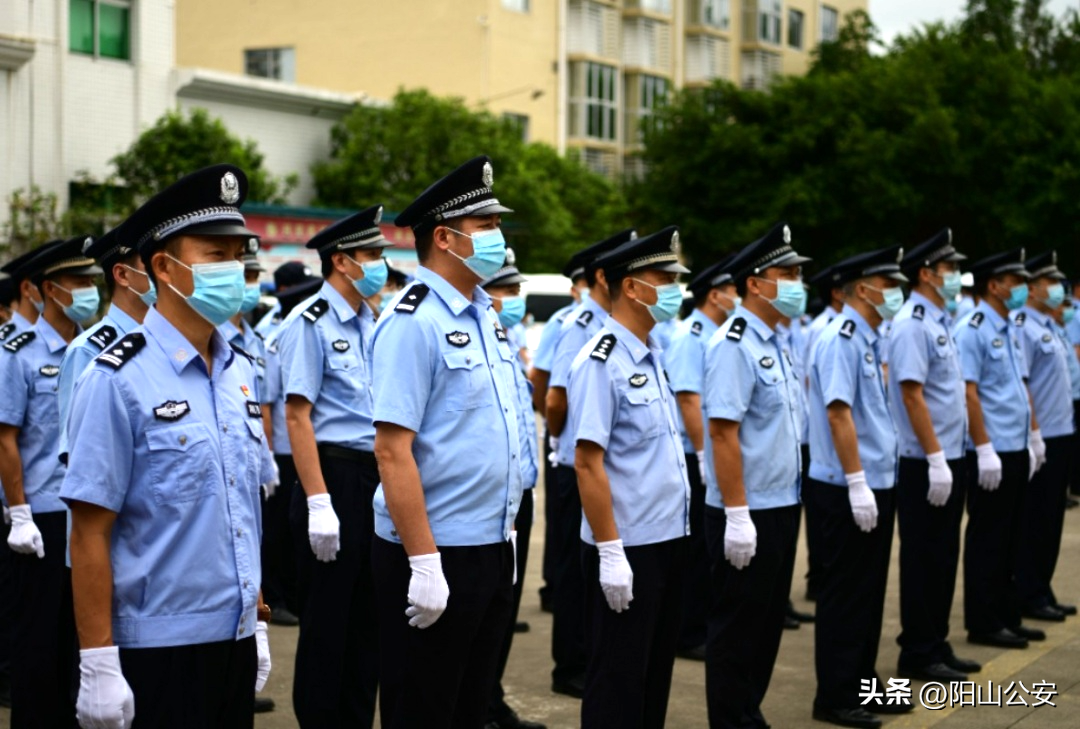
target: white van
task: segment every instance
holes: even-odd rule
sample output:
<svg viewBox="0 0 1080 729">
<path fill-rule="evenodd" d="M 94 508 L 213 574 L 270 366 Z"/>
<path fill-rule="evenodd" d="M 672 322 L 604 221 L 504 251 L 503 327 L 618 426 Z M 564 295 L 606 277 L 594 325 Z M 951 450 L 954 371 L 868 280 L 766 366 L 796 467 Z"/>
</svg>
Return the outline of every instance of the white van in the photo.
<svg viewBox="0 0 1080 729">
<path fill-rule="evenodd" d="M 521 284 L 521 295 L 525 298 L 527 322 L 526 337 L 528 349 L 532 352 L 536 349 L 543 326 L 555 312 L 573 301 L 570 291 L 572 287 L 570 280 L 560 274 L 544 273 L 538 274 L 522 273 L 527 280 Z"/>
</svg>

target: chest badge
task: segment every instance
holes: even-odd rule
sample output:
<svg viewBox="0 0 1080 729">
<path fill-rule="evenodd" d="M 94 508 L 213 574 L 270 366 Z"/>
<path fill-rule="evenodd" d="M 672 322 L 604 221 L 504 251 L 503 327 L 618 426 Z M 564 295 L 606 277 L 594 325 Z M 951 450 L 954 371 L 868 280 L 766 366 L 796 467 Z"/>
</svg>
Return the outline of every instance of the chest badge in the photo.
<svg viewBox="0 0 1080 729">
<path fill-rule="evenodd" d="M 639 388 L 644 386 L 648 381 L 648 376 L 644 373 L 635 373 L 629 377 L 629 383 L 632 387 Z"/>
<path fill-rule="evenodd" d="M 333 349 L 338 352 L 344 352 L 349 350 L 350 346 L 349 342 L 343 339 L 340 339 L 333 342 L 332 345 Z"/>
<path fill-rule="evenodd" d="M 261 418 L 261 409 L 259 403 L 252 401 L 246 401 L 247 414 L 251 417 L 256 418 Z"/>
<path fill-rule="evenodd" d="M 456 347 L 463 347 L 470 343 L 471 339 L 468 333 L 459 331 L 455 331 L 445 335 L 448 343 Z"/>
<path fill-rule="evenodd" d="M 1042 341 L 1046 343 L 1048 343 L 1052 341 L 1052 337 L 1049 333 L 1045 333 L 1042 337 Z"/>
<path fill-rule="evenodd" d="M 991 343 L 994 348 L 1000 348 L 1004 346 L 1004 341 L 1000 338 L 994 338 Z"/>
<path fill-rule="evenodd" d="M 771 357 L 766 356 L 760 359 L 759 363 L 763 368 L 768 369 L 772 368 L 775 364 L 775 360 Z"/>
<path fill-rule="evenodd" d="M 154 409 L 154 415 L 156 419 L 167 421 L 174 421 L 178 420 L 190 412 L 190 407 L 187 401 L 180 401 L 180 402 L 169 400 Z"/>
<path fill-rule="evenodd" d="M 947 339 L 945 335 L 939 335 L 937 338 L 937 343 L 939 346 L 943 346 L 947 343 Z"/>
<path fill-rule="evenodd" d="M 42 366 L 39 370 L 40 374 L 45 377 L 55 377 L 60 373 L 60 368 L 56 365 L 49 364 Z"/>
<path fill-rule="evenodd" d="M 248 386 L 245 383 L 244 385 L 240 385 L 240 389 L 243 394 L 246 398 L 251 398 L 251 392 Z"/>
<path fill-rule="evenodd" d="M 497 324 L 496 323 L 495 328 L 496 337 L 498 341 L 506 342 L 508 339 L 505 329 Z"/>
<path fill-rule="evenodd" d="M 869 352 L 867 352 L 864 356 L 864 358 L 865 362 L 869 364 L 873 364 L 874 360 L 873 354 Z"/>
</svg>

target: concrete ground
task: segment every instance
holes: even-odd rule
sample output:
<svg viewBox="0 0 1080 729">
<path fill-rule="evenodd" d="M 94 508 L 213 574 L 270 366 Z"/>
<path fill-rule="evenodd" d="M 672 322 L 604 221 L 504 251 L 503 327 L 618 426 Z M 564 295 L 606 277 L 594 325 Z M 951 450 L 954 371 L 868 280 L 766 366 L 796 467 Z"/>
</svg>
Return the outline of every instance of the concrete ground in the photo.
<svg viewBox="0 0 1080 729">
<path fill-rule="evenodd" d="M 884 720 L 890 729 L 925 727 L 996 729 L 1000 727 L 1044 728 L 1080 726 L 1080 616 L 1061 624 L 1028 624 L 1046 629 L 1048 639 L 1025 650 L 1011 651 L 966 644 L 962 623 L 961 588 L 958 584 L 952 623 L 954 646 L 958 655 L 982 662 L 983 671 L 972 676 L 986 689 L 988 682 L 1004 691 L 1011 682 L 1022 682 L 1025 688 L 1018 696 L 1033 704 L 1033 683 L 1054 683 L 1057 694 L 1048 697 L 1057 707 L 1004 706 L 1008 697 L 1003 695 L 1000 706 L 963 706 L 932 711 L 918 706 L 912 714 Z M 542 547 L 542 495 L 538 492 L 537 515 L 520 619 L 530 622 L 530 632 L 516 636 L 504 683 L 509 702 L 521 716 L 546 723 L 551 729 L 578 726 L 579 702 L 550 692 L 550 654 L 551 616 L 540 611 L 538 593 Z M 767 719 L 776 728 L 828 726 L 811 720 L 811 705 L 815 689 L 813 662 L 813 625 L 804 625 L 800 630 L 785 632 L 764 712 Z M 256 716 L 256 729 L 282 729 L 296 726 L 290 698 L 297 629 L 271 626 L 273 669 L 265 694 L 276 700 L 276 712 Z M 668 726 L 677 729 L 707 727 L 704 687 L 704 664 L 677 658 L 668 715 Z M 1055 588 L 1063 602 L 1080 602 L 1080 509 L 1068 512 Z M 878 668 L 884 679 L 894 676 L 898 650 L 895 639 L 899 631 L 898 548 L 894 545 Z M 803 600 L 805 547 L 801 544 L 792 596 L 798 609 L 813 612 L 814 605 Z M 9 711 L 0 709 L 0 729 L 9 727 Z"/>
</svg>

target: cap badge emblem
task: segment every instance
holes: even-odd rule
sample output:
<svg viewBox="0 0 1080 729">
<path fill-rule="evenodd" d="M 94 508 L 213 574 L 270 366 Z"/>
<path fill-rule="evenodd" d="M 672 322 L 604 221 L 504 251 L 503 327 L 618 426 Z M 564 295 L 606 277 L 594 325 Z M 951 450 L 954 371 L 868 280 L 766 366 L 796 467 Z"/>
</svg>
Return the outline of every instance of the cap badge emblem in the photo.
<svg viewBox="0 0 1080 729">
<path fill-rule="evenodd" d="M 487 187 L 492 187 L 493 183 L 493 168 L 490 162 L 485 162 L 483 167 L 482 176 L 482 182 Z"/>
<path fill-rule="evenodd" d="M 383 206 L 380 205 L 377 210 L 375 215 L 374 222 L 377 225 L 381 223 L 383 212 Z"/>
<path fill-rule="evenodd" d="M 223 176 L 220 183 L 220 199 L 227 204 L 235 204 L 240 198 L 239 183 L 235 175 L 231 172 L 226 172 Z"/>
<path fill-rule="evenodd" d="M 783 239 L 785 244 L 790 244 L 791 240 L 791 232 L 789 226 L 785 225 L 783 229 Z"/>
<path fill-rule="evenodd" d="M 82 253 L 85 254 L 91 246 L 93 241 L 93 237 L 87 237 L 84 241 L 82 248 Z"/>
<path fill-rule="evenodd" d="M 678 230 L 672 233 L 670 248 L 671 252 L 678 254 L 680 251 L 680 240 Z"/>
</svg>

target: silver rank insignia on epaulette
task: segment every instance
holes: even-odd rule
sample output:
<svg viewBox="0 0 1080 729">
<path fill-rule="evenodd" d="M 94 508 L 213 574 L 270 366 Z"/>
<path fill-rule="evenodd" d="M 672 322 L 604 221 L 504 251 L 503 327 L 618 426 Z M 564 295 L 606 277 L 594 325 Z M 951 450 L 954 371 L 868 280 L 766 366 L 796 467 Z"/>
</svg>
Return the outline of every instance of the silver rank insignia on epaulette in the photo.
<svg viewBox="0 0 1080 729">
<path fill-rule="evenodd" d="M 743 337 L 747 324 L 745 318 L 739 317 L 733 320 L 725 336 L 728 340 L 740 342 Z"/>
<path fill-rule="evenodd" d="M 852 320 L 848 319 L 842 323 L 839 333 L 843 338 L 851 339 L 855 333 L 856 329 L 856 323 Z"/>
<path fill-rule="evenodd" d="M 145 336 L 137 331 L 127 335 L 114 345 L 100 354 L 95 360 L 117 370 L 125 364 L 146 345 Z"/>
<path fill-rule="evenodd" d="M 322 316 L 325 314 L 329 307 L 327 300 L 320 298 L 310 305 L 301 315 L 310 322 L 315 322 Z"/>
<path fill-rule="evenodd" d="M 690 330 L 692 334 L 699 337 L 703 329 L 702 323 L 699 321 L 695 321 L 691 326 Z"/>
<path fill-rule="evenodd" d="M 985 317 L 983 312 L 975 312 L 970 318 L 968 326 L 976 328 L 980 327 L 983 322 Z"/>
<path fill-rule="evenodd" d="M 591 358 L 604 362 L 607 361 L 613 347 L 617 340 L 614 334 L 608 333 L 601 337 L 590 354 Z"/>
<path fill-rule="evenodd" d="M 15 353 L 35 339 L 36 333 L 32 331 L 25 331 L 20 333 L 3 345 L 4 349 L 10 352 Z"/>
<path fill-rule="evenodd" d="M 427 295 L 430 289 L 426 284 L 418 283 L 411 287 L 394 308 L 394 312 L 399 312 L 412 314 Z"/>
<path fill-rule="evenodd" d="M 635 373 L 628 378 L 629 383 L 632 387 L 637 388 L 643 387 L 648 381 L 648 376 L 644 373 Z"/>
<path fill-rule="evenodd" d="M 587 327 L 592 320 L 594 314 L 590 311 L 586 310 L 579 315 L 576 320 L 576 324 L 583 327 Z"/>
<path fill-rule="evenodd" d="M 107 325 L 103 325 L 91 335 L 87 339 L 101 350 L 103 350 L 114 342 L 118 337 L 118 333 L 114 327 Z"/>
<path fill-rule="evenodd" d="M 912 316 L 915 319 L 919 320 L 923 320 L 925 316 L 925 308 L 922 304 L 918 304 L 913 307 Z"/>
<path fill-rule="evenodd" d="M 1026 313 L 1021 311 L 1016 316 L 1014 322 L 1017 327 L 1023 327 L 1026 320 Z"/>
<path fill-rule="evenodd" d="M 16 324 L 13 322 L 9 322 L 0 327 L 0 342 L 4 341 L 16 328 Z"/>
</svg>

